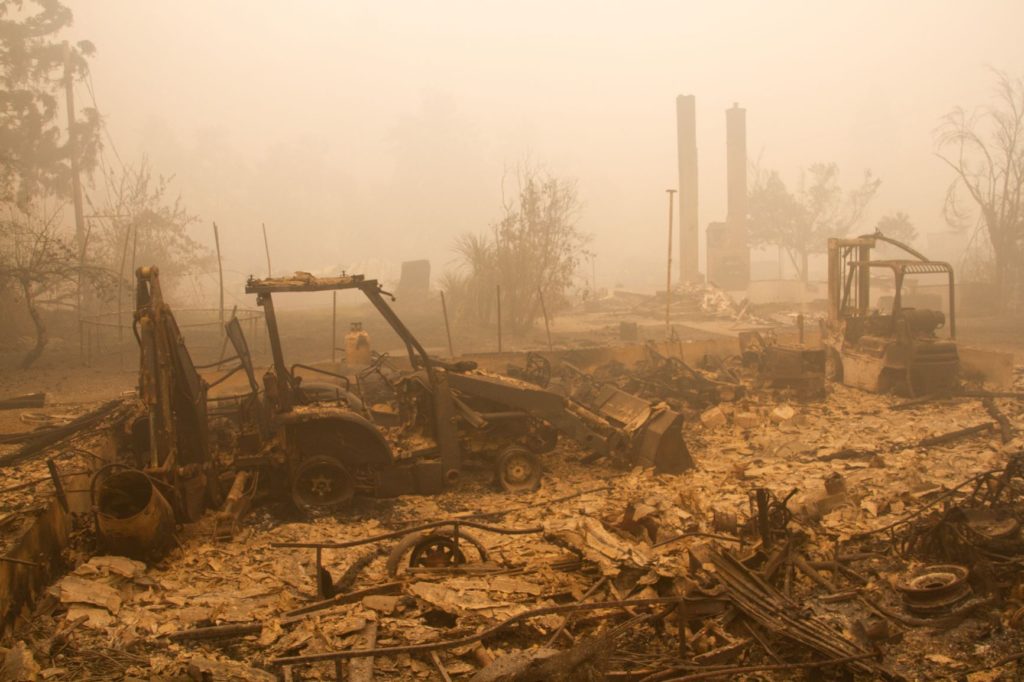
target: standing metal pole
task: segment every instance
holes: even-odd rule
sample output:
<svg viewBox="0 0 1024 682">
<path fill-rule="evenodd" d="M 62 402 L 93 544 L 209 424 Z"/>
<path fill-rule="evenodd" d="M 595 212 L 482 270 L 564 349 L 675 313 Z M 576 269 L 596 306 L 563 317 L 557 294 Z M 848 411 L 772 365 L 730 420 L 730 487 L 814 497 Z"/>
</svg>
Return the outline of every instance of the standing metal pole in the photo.
<svg viewBox="0 0 1024 682">
<path fill-rule="evenodd" d="M 224 359 L 226 354 L 227 346 L 229 342 L 229 338 L 226 332 L 225 328 L 222 341 L 222 345 L 218 359 L 218 368 Z M 231 317 L 234 318 L 237 316 L 237 304 L 233 308 Z"/>
<path fill-rule="evenodd" d="M 337 315 L 337 308 L 336 304 L 337 298 L 337 289 L 332 292 L 332 331 L 331 354 L 331 361 L 333 366 L 335 361 L 337 345 L 336 339 L 337 333 L 336 323 Z"/>
<path fill-rule="evenodd" d="M 501 291 L 500 284 L 496 285 L 497 307 L 497 331 L 498 335 L 497 339 L 498 343 L 498 352 L 502 353 L 502 332 L 501 299 Z"/>
<path fill-rule="evenodd" d="M 85 235 L 85 227 L 81 186 L 79 174 L 78 141 L 76 135 L 76 124 L 74 100 L 72 51 L 68 42 L 64 41 L 63 46 L 64 68 L 64 80 L 66 101 L 68 133 L 68 153 L 71 172 L 75 225 L 76 243 L 81 253 L 84 247 Z"/>
<path fill-rule="evenodd" d="M 84 266 L 86 241 L 84 212 L 79 167 L 77 131 L 74 98 L 72 51 L 68 41 L 63 42 L 64 79 L 68 136 L 67 146 L 72 183 L 72 194 L 75 224 L 75 241 L 78 252 L 78 269 L 76 281 L 76 307 L 80 330 L 82 325 L 82 273 Z M 80 357 L 82 350 L 82 341 L 80 333 Z"/>
<path fill-rule="evenodd" d="M 262 227 L 263 235 L 265 246 L 265 250 L 267 262 L 268 274 L 268 278 L 272 276 L 271 271 L 271 261 L 269 252 L 269 248 L 267 234 L 265 223 L 261 223 Z"/>
<path fill-rule="evenodd" d="M 218 226 L 214 220 L 213 227 L 218 264 L 219 286 L 219 316 L 221 333 L 225 333 L 224 298 L 224 288 L 222 264 Z"/>
<path fill-rule="evenodd" d="M 671 338 L 671 325 L 670 318 L 671 296 L 672 253 L 673 219 L 673 209 L 675 189 L 666 190 L 668 197 L 668 232 L 667 263 L 666 296 L 666 338 Z"/>
<path fill-rule="evenodd" d="M 441 291 L 440 294 L 447 338 L 449 349 L 449 357 L 454 357 L 453 347 L 446 302 L 444 291 Z"/>
<path fill-rule="evenodd" d="M 544 318 L 548 347 L 549 351 L 553 351 L 548 315 L 541 287 L 538 289 L 538 295 Z"/>
<path fill-rule="evenodd" d="M 132 248 L 131 269 L 130 280 L 133 286 L 133 291 L 137 282 L 135 273 L 136 269 L 137 248 L 138 234 L 138 224 L 133 221 Z"/>
<path fill-rule="evenodd" d="M 118 272 L 118 289 L 117 312 L 118 338 L 119 355 L 121 368 L 124 369 L 124 347 L 123 332 L 124 328 L 123 313 L 123 304 L 124 290 L 126 286 L 124 273 L 124 269 L 127 259 L 128 248 L 132 227 L 130 222 L 126 226 L 122 256 Z"/>
<path fill-rule="evenodd" d="M 135 272 L 136 267 L 138 232 L 138 226 L 137 221 L 133 218 L 129 227 L 131 231 L 131 263 L 128 280 L 130 291 L 135 292 L 137 289 L 137 281 Z M 126 233 L 126 241 L 128 236 Z"/>
</svg>

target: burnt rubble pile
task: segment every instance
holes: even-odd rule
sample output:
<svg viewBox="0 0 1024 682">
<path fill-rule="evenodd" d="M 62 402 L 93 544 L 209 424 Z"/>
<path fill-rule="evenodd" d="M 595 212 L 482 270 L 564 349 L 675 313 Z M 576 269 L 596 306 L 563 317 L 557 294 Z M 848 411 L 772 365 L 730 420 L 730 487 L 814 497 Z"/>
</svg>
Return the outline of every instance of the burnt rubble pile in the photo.
<svg viewBox="0 0 1024 682">
<path fill-rule="evenodd" d="M 651 295 L 625 291 L 616 291 L 606 297 L 586 302 L 588 310 L 635 316 L 640 319 L 664 320 L 668 303 L 670 315 L 695 319 L 715 319 L 748 324 L 767 324 L 766 320 L 752 313 L 748 300 L 737 301 L 725 291 L 711 283 L 685 282 L 674 284 L 668 301 L 664 291 Z"/>
</svg>

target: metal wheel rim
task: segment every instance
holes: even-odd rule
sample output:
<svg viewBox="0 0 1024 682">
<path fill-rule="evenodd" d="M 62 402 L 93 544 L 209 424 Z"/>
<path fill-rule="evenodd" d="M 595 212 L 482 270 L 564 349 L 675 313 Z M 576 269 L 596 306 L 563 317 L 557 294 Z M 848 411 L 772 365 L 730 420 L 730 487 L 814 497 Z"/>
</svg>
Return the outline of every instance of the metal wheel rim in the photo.
<svg viewBox="0 0 1024 682">
<path fill-rule="evenodd" d="M 467 559 L 461 549 L 453 539 L 441 536 L 430 536 L 415 545 L 410 555 L 409 567 L 418 567 L 441 568 L 465 564 Z"/>
<path fill-rule="evenodd" d="M 499 462 L 498 474 L 502 485 L 506 490 L 513 491 L 531 490 L 538 484 L 540 476 L 540 462 L 533 453 L 517 449 L 504 453 Z"/>
<path fill-rule="evenodd" d="M 300 506 L 308 509 L 333 507 L 348 501 L 354 493 L 352 481 L 346 469 L 341 463 L 331 459 L 319 457 L 303 462 L 296 473 L 292 491 L 294 501 Z"/>
</svg>

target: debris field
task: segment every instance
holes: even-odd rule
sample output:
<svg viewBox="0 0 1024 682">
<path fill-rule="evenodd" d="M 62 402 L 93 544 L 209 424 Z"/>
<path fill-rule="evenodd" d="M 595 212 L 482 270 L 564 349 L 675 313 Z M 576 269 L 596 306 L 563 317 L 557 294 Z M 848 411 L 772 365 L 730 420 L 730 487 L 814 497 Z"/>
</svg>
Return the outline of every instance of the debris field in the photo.
<svg viewBox="0 0 1024 682">
<path fill-rule="evenodd" d="M 237 356 L 198 371 L 160 293 L 155 273 L 140 271 L 141 356 L 138 392 L 91 405 L 51 405 L 34 416 L 40 427 L 6 438 L 0 457 L 6 471 L 2 518 L 5 585 L 23 598 L 8 607 L 4 679 L 385 680 L 579 680 L 820 679 L 1014 679 L 1024 622 L 1021 521 L 1024 517 L 1024 374 L 999 391 L 967 378 L 950 390 L 914 396 L 869 392 L 828 380 L 821 346 L 779 342 L 772 333 L 744 333 L 725 354 L 678 342 L 441 360 L 427 354 L 378 295 L 376 283 L 357 276 L 320 280 L 307 276 L 249 283 L 267 308 L 272 350 L 278 351 L 270 292 L 361 288 L 407 342 L 409 364 L 373 352 L 363 369 L 306 367 L 336 379 L 331 389 L 303 380 L 276 355 L 260 390 L 244 339 L 226 325 Z M 324 443 L 301 430 L 344 422 L 343 439 L 361 437 L 363 454 L 381 446 L 391 459 L 335 461 L 295 449 Z M 205 391 L 237 360 L 225 393 Z"/>
</svg>

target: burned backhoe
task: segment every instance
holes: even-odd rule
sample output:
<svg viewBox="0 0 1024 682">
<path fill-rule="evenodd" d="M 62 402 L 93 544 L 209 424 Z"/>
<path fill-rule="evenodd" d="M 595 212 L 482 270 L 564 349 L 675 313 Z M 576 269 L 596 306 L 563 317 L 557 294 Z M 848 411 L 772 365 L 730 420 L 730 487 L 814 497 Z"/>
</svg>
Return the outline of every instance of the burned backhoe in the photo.
<svg viewBox="0 0 1024 682">
<path fill-rule="evenodd" d="M 491 458 L 499 485 L 510 492 L 539 486 L 542 468 L 539 456 L 555 448 L 559 434 L 568 436 L 599 455 L 614 455 L 627 449 L 646 464 L 674 471 L 693 465 L 683 443 L 679 419 L 651 419 L 651 423 L 633 424 L 629 432 L 558 394 L 515 379 L 482 373 L 470 362 L 446 362 L 430 356 L 389 305 L 378 282 L 359 275 L 318 278 L 301 272 L 290 278 L 250 279 L 245 287 L 264 309 L 274 366 L 263 378 L 272 431 L 276 429 L 286 465 L 286 480 L 293 500 L 299 508 L 335 507 L 347 502 L 356 492 L 384 497 L 411 493 L 436 494 L 459 479 L 466 455 Z M 354 289 L 362 292 L 406 346 L 410 368 L 394 381 L 392 405 L 379 411 L 364 391 L 346 376 L 308 365 L 286 365 L 273 300 L 275 294 Z M 306 389 L 298 370 L 326 375 L 338 385 L 332 397 Z M 630 447 L 645 440 L 646 448 Z"/>
<path fill-rule="evenodd" d="M 828 239 L 828 287 L 829 301 L 826 345 L 828 349 L 826 361 L 830 378 L 850 386 L 874 392 L 894 392 L 914 396 L 950 390 L 957 384 L 959 362 L 955 336 L 955 286 L 953 268 L 947 263 L 930 260 L 906 244 L 877 233 L 850 239 Z M 940 275 L 946 278 L 948 289 L 948 316 L 939 310 L 913 308 L 905 304 L 904 284 L 907 276 Z M 894 292 L 890 310 L 884 311 L 872 307 L 871 290 L 873 273 L 891 273 Z M 912 257 L 903 259 L 871 260 L 871 251 L 879 242 L 890 244 Z M 948 323 L 948 338 L 942 338 L 936 333 Z"/>
<path fill-rule="evenodd" d="M 570 397 L 512 378 L 483 373 L 472 362 L 446 362 L 429 355 L 388 304 L 380 285 L 359 275 L 317 278 L 301 272 L 290 278 L 250 279 L 246 287 L 264 310 L 273 363 L 259 382 L 238 319 L 228 321 L 225 332 L 235 354 L 206 366 L 194 365 L 169 306 L 163 300 L 156 266 L 137 270 L 136 334 L 140 348 L 138 399 L 112 427 L 112 459 L 92 479 L 98 536 L 110 551 L 149 559 L 171 547 L 175 525 L 198 520 L 206 509 L 221 508 L 215 520 L 217 537 L 231 535 L 243 513 L 259 498 L 288 501 L 305 512 L 341 507 L 358 494 L 380 497 L 440 492 L 460 479 L 465 456 L 490 458 L 500 487 L 512 492 L 538 487 L 543 469 L 540 456 L 554 449 L 560 434 L 572 438 L 596 456 L 618 457 L 662 471 L 678 471 L 693 465 L 682 437 L 680 415 L 624 393 L 590 408 Z M 409 369 L 384 371 L 384 355 L 353 377 L 309 365 L 286 365 L 274 305 L 274 294 L 351 289 L 361 291 L 407 346 Z M 243 393 L 210 397 L 207 391 L 241 370 L 248 386 Z M 236 365 L 208 383 L 197 370 L 220 368 L 236 360 Z M 319 384 L 302 380 L 310 372 L 328 379 Z M 383 392 L 370 385 L 375 373 L 387 387 Z"/>
</svg>

